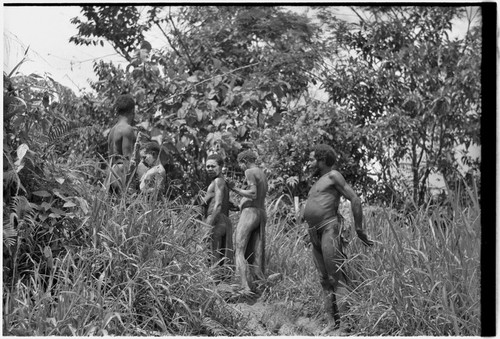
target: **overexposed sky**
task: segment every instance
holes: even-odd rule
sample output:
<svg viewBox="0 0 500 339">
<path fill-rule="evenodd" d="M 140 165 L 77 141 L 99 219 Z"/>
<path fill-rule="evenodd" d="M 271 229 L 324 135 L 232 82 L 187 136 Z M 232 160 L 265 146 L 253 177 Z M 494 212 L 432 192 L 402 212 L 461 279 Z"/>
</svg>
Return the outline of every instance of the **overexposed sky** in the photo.
<svg viewBox="0 0 500 339">
<path fill-rule="evenodd" d="M 57 81 L 78 93 L 80 88 L 89 89 L 88 79 L 96 79 L 92 68 L 93 60 L 100 59 L 117 63 L 124 63 L 124 59 L 114 51 L 110 44 L 105 43 L 104 47 L 100 46 L 77 46 L 69 41 L 70 37 L 77 33 L 76 25 L 70 24 L 70 19 L 80 15 L 80 6 L 68 4 L 63 6 L 3 6 L 4 31 L 3 38 L 3 68 L 8 74 L 22 59 L 27 47 L 29 46 L 28 61 L 23 64 L 18 71 L 24 74 L 35 72 L 41 75 L 48 73 Z M 343 5 L 335 9 L 334 13 L 344 19 L 356 19 L 356 15 Z M 153 44 L 153 48 L 160 48 L 166 43 L 162 37 L 153 35 L 147 39 Z M 466 24 L 460 23 L 455 26 L 453 35 L 463 36 L 467 28 Z M 307 11 L 307 6 L 295 6 L 293 10 Z"/>
<path fill-rule="evenodd" d="M 3 6 L 4 27 L 3 38 L 3 70 L 8 73 L 22 60 L 25 50 L 29 46 L 28 61 L 22 64 L 18 71 L 24 74 L 30 74 L 34 72 L 42 75 L 46 72 L 52 75 L 54 79 L 78 92 L 79 88 L 89 88 L 87 78 L 95 79 L 92 68 L 92 60 L 96 59 L 111 60 L 118 62 L 123 62 L 123 58 L 117 54 L 109 44 L 102 46 L 77 46 L 69 41 L 70 37 L 77 33 L 76 25 L 70 24 L 70 19 L 80 15 L 80 6 L 25 6 L 13 7 Z"/>
</svg>

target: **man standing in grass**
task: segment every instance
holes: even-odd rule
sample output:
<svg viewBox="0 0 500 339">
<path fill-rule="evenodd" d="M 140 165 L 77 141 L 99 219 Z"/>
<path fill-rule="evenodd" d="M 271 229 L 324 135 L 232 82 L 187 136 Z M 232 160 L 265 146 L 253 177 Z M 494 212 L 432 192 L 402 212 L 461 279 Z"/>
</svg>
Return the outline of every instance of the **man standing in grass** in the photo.
<svg viewBox="0 0 500 339">
<path fill-rule="evenodd" d="M 241 280 L 241 286 L 244 292 L 252 292 L 251 288 L 253 276 L 260 280 L 265 279 L 264 275 L 265 265 L 265 227 L 267 218 L 266 213 L 265 200 L 268 188 L 267 179 L 265 173 L 256 164 L 256 154 L 250 150 L 246 150 L 239 154 L 237 160 L 240 167 L 244 170 L 248 186 L 246 190 L 240 188 L 236 188 L 232 182 L 227 184 L 233 192 L 243 197 L 240 203 L 241 214 L 235 236 L 235 252 L 236 270 Z"/>
<path fill-rule="evenodd" d="M 134 171 L 136 162 L 134 147 L 136 140 L 135 132 L 132 126 L 135 115 L 135 102 L 133 98 L 130 94 L 123 94 L 118 97 L 115 104 L 115 108 L 118 115 L 118 121 L 111 129 L 108 136 L 108 155 L 111 161 L 110 186 L 113 192 L 120 193 L 122 188 L 127 182 Z"/>
<path fill-rule="evenodd" d="M 346 278 L 342 268 L 346 258 L 344 254 L 343 249 L 346 243 L 342 236 L 342 218 L 338 211 L 341 195 L 351 202 L 351 207 L 354 219 L 354 225 L 358 236 L 366 246 L 373 246 L 373 241 L 369 240 L 362 226 L 362 211 L 361 200 L 346 182 L 342 174 L 332 168 L 335 162 L 335 153 L 332 147 L 324 144 L 316 145 L 310 155 L 311 159 L 310 167 L 316 170 L 314 174 L 320 177 L 310 190 L 304 210 L 303 216 L 309 226 L 309 233 L 312 245 L 313 260 L 321 276 L 321 283 L 325 296 L 325 307 L 332 319 L 334 328 L 338 328 L 340 324 L 340 319 L 336 296 L 340 296 L 339 287 L 346 284 Z"/>
<path fill-rule="evenodd" d="M 206 206 L 205 217 L 205 222 L 213 227 L 211 237 L 212 257 L 215 263 L 224 264 L 227 260 L 228 264 L 233 262 L 232 225 L 229 216 L 230 205 L 229 196 L 229 190 L 222 173 L 224 162 L 222 158 L 219 154 L 212 154 L 208 156 L 206 163 L 206 170 L 211 182 L 203 199 L 204 206 Z"/>
<path fill-rule="evenodd" d="M 142 162 L 147 170 L 140 178 L 140 191 L 144 193 L 155 193 L 160 194 L 164 193 L 166 177 L 166 173 L 165 169 L 161 163 L 159 155 L 161 149 L 159 144 L 155 142 L 149 142 L 142 148 Z"/>
</svg>

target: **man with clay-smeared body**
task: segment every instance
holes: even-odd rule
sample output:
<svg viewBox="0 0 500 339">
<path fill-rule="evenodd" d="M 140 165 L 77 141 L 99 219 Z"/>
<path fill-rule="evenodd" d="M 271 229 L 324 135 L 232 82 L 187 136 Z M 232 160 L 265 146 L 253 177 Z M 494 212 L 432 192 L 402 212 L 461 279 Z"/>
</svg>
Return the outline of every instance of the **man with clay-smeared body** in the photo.
<svg viewBox="0 0 500 339">
<path fill-rule="evenodd" d="M 206 194 L 203 200 L 206 207 L 205 222 L 213 227 L 212 232 L 212 254 L 214 263 L 224 264 L 226 262 L 230 264 L 233 262 L 232 225 L 229 216 L 230 205 L 229 196 L 229 190 L 223 177 L 222 170 L 224 163 L 222 157 L 217 154 L 213 154 L 207 157 L 206 167 L 207 173 L 212 180 L 209 186 Z"/>
<path fill-rule="evenodd" d="M 241 168 L 245 171 L 245 175 L 248 186 L 247 190 L 234 187 L 234 183 L 228 183 L 231 190 L 243 197 L 240 203 L 241 215 L 236 229 L 235 240 L 235 252 L 236 270 L 241 282 L 241 286 L 245 292 L 252 292 L 253 279 L 263 280 L 265 268 L 265 227 L 267 218 L 266 213 L 265 200 L 268 188 L 267 179 L 265 173 L 255 164 L 256 160 L 256 155 L 250 150 L 242 151 L 238 156 L 238 162 Z"/>
<path fill-rule="evenodd" d="M 315 147 L 311 154 L 311 166 L 320 177 L 316 183 L 310 189 L 303 215 L 309 226 L 309 233 L 312 245 L 313 260 L 321 276 L 321 283 L 325 296 L 325 306 L 333 322 L 332 327 L 337 328 L 340 324 L 340 319 L 336 295 L 340 296 L 338 287 L 343 287 L 347 282 L 342 267 L 346 259 L 343 249 L 347 244 L 343 237 L 342 218 L 338 211 L 341 195 L 349 200 L 351 205 L 356 233 L 365 245 L 372 246 L 374 241 L 369 240 L 362 227 L 362 211 L 361 200 L 347 183 L 341 173 L 331 168 L 335 162 L 335 154 L 332 147 L 322 144 Z"/>
<path fill-rule="evenodd" d="M 110 182 L 110 186 L 113 191 L 119 193 L 132 174 L 135 169 L 135 164 L 138 159 L 135 159 L 136 155 L 134 151 L 134 146 L 136 142 L 136 137 L 134 129 L 132 126 L 135 115 L 135 102 L 132 96 L 128 94 L 118 96 L 115 104 L 115 108 L 118 115 L 118 121 L 111 129 L 108 136 L 108 154 L 111 161 Z"/>
</svg>

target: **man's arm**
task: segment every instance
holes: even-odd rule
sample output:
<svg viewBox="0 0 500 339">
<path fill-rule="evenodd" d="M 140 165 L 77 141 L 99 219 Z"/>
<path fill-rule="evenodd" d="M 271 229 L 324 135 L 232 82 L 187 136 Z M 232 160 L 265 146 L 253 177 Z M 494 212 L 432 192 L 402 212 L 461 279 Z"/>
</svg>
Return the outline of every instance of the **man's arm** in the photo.
<svg viewBox="0 0 500 339">
<path fill-rule="evenodd" d="M 361 199 L 359 198 L 351 187 L 351 186 L 347 184 L 344 178 L 338 171 L 333 171 L 329 173 L 329 177 L 332 182 L 335 189 L 339 192 L 347 199 L 351 202 L 351 209 L 353 214 L 354 222 L 355 229 L 358 236 L 363 242 L 366 246 L 373 246 L 373 241 L 369 240 L 363 228 L 362 219 L 363 216 L 362 211 Z"/>
<path fill-rule="evenodd" d="M 146 193 L 152 192 L 158 189 L 161 189 L 164 184 L 166 177 L 166 172 L 162 166 L 157 166 L 146 173 L 141 179 L 140 186 L 140 190 Z"/>
<path fill-rule="evenodd" d="M 124 157 L 130 159 L 128 160 L 133 160 L 134 156 L 133 152 L 136 139 L 135 136 L 133 128 L 130 126 L 128 127 L 122 131 L 121 140 L 122 145 L 121 146 L 122 152 Z"/>
<path fill-rule="evenodd" d="M 245 171 L 245 176 L 250 189 L 246 190 L 240 188 L 236 188 L 234 183 L 232 182 L 228 182 L 228 187 L 234 192 L 243 197 L 248 198 L 253 200 L 257 198 L 257 188 L 255 176 L 250 170 L 246 170 L 248 171 Z"/>
<path fill-rule="evenodd" d="M 214 181 L 214 202 L 213 209 L 212 213 L 208 216 L 206 222 L 211 225 L 212 225 L 215 218 L 221 211 L 222 205 L 223 192 L 225 183 L 223 179 L 221 178 L 216 178 Z"/>
</svg>

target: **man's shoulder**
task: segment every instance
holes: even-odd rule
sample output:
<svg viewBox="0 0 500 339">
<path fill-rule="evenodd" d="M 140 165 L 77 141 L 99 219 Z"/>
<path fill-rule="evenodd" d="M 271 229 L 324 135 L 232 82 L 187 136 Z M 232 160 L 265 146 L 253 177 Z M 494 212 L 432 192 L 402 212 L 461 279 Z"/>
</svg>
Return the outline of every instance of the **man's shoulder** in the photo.
<svg viewBox="0 0 500 339">
<path fill-rule="evenodd" d="M 216 177 L 213 181 L 217 186 L 225 185 L 226 183 L 224 179 L 225 178 L 220 177 Z"/>
<path fill-rule="evenodd" d="M 110 133 L 110 135 L 112 131 L 114 135 L 126 135 L 135 134 L 135 129 L 130 124 L 126 123 L 116 123 L 112 128 Z"/>
<path fill-rule="evenodd" d="M 328 178 L 333 182 L 335 183 L 340 182 L 342 183 L 346 181 L 345 180 L 342 174 L 337 170 L 331 170 L 328 174 Z"/>
<path fill-rule="evenodd" d="M 166 171 L 163 165 L 159 164 L 153 167 L 148 171 L 150 171 L 161 174 L 166 174 Z"/>
<path fill-rule="evenodd" d="M 257 166 L 258 167 L 253 167 L 246 170 L 245 173 L 246 174 L 250 174 L 258 176 L 266 175 L 265 174 L 263 170 L 263 169 Z"/>
</svg>

